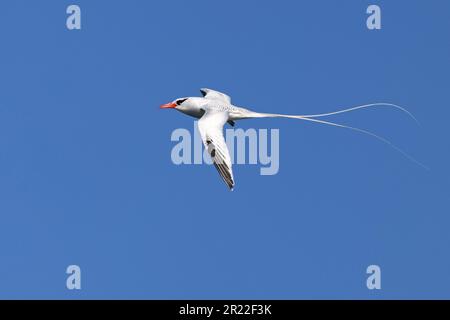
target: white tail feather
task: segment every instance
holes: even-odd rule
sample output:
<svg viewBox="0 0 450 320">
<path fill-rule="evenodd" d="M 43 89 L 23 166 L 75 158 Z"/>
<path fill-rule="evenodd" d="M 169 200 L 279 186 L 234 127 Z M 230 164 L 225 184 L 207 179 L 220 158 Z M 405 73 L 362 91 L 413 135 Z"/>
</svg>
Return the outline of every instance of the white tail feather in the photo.
<svg viewBox="0 0 450 320">
<path fill-rule="evenodd" d="M 415 122 L 419 124 L 419 122 L 414 116 L 414 115 L 404 108 L 395 104 L 389 103 L 371 103 L 373 104 L 369 104 L 357 106 L 350 108 L 345 109 L 327 113 L 318 114 L 306 115 L 302 115 L 302 117 L 313 118 L 323 117 L 343 113 L 354 111 L 360 109 L 372 108 L 377 107 L 391 107 L 399 110 L 405 113 L 412 118 Z"/>
<path fill-rule="evenodd" d="M 417 123 L 419 123 L 417 119 L 407 110 L 397 105 L 388 103 L 373 103 L 336 111 L 327 113 L 307 115 L 286 115 L 280 114 L 258 113 L 250 111 L 248 113 L 248 118 L 254 118 L 277 117 L 296 119 L 318 123 L 339 127 L 348 129 L 362 133 L 373 137 L 392 147 L 394 149 L 399 152 L 411 161 L 428 170 L 430 169 L 420 162 L 398 147 L 388 140 L 376 134 L 366 130 L 323 120 L 315 119 L 316 118 L 339 114 L 354 111 L 360 109 L 370 108 L 383 106 L 392 107 L 397 109 L 407 114 Z"/>
<path fill-rule="evenodd" d="M 399 152 L 411 161 L 417 164 L 427 170 L 429 170 L 429 168 L 428 167 L 417 160 L 401 149 L 385 138 L 366 130 L 354 127 L 344 125 L 327 121 L 320 120 L 316 119 L 312 119 L 307 117 L 303 117 L 298 119 L 329 125 L 348 129 L 352 130 L 369 135 L 385 143 L 393 148 L 397 151 Z"/>
</svg>

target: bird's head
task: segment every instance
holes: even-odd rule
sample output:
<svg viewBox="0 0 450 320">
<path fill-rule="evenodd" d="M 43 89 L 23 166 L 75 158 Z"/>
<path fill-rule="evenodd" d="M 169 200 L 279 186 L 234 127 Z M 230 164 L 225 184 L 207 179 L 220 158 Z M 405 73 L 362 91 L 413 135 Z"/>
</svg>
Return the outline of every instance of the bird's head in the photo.
<svg viewBox="0 0 450 320">
<path fill-rule="evenodd" d="M 163 109 L 176 108 L 174 109 L 182 110 L 189 107 L 189 98 L 185 97 L 186 98 L 179 98 L 175 100 L 172 102 L 161 105 L 160 108 Z"/>
<path fill-rule="evenodd" d="M 179 98 L 170 103 L 165 104 L 160 106 L 160 108 L 165 109 L 175 109 L 185 114 L 199 118 L 203 113 L 203 106 L 205 103 L 205 99 L 198 97 L 185 97 L 183 98 Z"/>
</svg>

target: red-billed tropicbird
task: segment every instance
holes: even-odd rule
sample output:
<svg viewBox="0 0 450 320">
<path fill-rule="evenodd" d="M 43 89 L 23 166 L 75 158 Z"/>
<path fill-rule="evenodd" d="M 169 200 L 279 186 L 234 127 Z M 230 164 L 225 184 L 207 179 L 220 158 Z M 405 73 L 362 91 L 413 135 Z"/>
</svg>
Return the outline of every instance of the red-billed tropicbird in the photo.
<svg viewBox="0 0 450 320">
<path fill-rule="evenodd" d="M 377 103 L 362 105 L 337 111 L 327 113 L 307 115 L 290 115 L 263 113 L 254 112 L 248 109 L 236 106 L 231 103 L 231 98 L 226 94 L 210 89 L 204 88 L 200 90 L 204 97 L 189 97 L 179 98 L 170 103 L 161 105 L 161 108 L 173 108 L 183 113 L 198 119 L 198 127 L 204 145 L 211 157 L 214 165 L 225 182 L 232 191 L 235 185 L 233 176 L 231 160 L 229 153 L 223 134 L 223 127 L 226 122 L 233 126 L 236 120 L 255 118 L 277 117 L 297 119 L 319 123 L 353 130 L 374 137 L 391 146 L 419 165 L 423 165 L 384 138 L 365 130 L 336 123 L 317 119 L 317 118 L 324 117 L 366 108 L 385 106 L 398 109 L 407 114 L 416 121 L 415 117 L 408 111 L 402 107 L 389 103 Z"/>
</svg>

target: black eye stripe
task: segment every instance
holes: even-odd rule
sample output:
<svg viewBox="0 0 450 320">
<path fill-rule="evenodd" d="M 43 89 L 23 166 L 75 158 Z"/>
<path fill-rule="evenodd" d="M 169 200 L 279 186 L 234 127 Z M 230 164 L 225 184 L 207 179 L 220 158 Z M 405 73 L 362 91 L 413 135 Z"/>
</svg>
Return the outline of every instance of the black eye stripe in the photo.
<svg viewBox="0 0 450 320">
<path fill-rule="evenodd" d="M 181 100 L 177 100 L 176 103 L 178 105 L 182 104 L 183 102 L 187 100 L 188 99 L 179 99 Z"/>
</svg>

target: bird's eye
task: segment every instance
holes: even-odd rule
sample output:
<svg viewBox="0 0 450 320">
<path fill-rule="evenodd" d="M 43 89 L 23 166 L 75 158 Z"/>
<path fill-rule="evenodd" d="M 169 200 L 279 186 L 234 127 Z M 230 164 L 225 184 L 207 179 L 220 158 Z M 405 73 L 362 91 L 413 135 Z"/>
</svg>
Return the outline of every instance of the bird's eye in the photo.
<svg viewBox="0 0 450 320">
<path fill-rule="evenodd" d="M 176 101 L 177 106 L 178 105 L 181 105 L 183 102 L 187 100 L 188 99 L 180 99 Z"/>
</svg>

